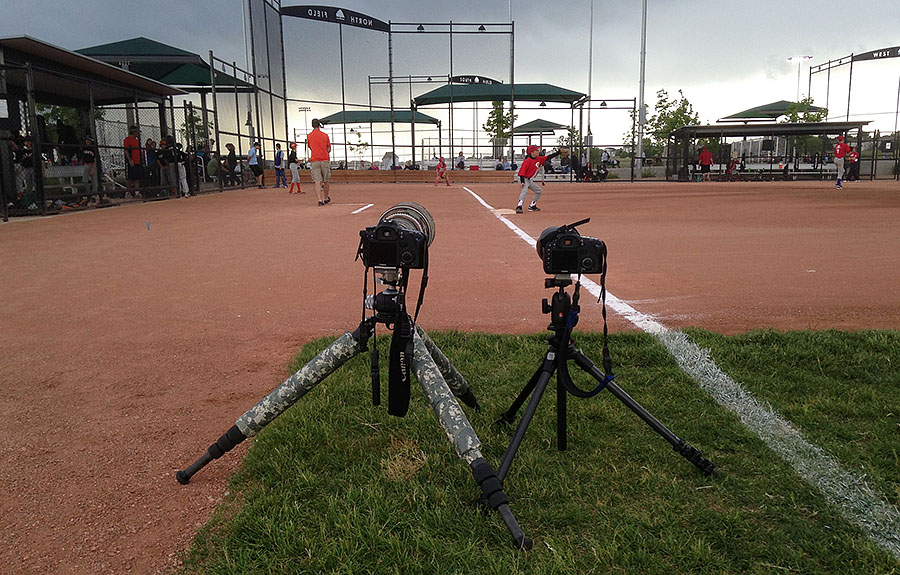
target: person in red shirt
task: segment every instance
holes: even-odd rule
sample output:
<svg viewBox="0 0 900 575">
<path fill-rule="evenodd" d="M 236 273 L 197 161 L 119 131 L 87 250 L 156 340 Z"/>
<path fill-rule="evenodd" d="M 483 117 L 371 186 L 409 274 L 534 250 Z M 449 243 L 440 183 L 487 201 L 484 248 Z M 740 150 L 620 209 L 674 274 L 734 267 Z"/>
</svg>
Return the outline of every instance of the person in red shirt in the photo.
<svg viewBox="0 0 900 575">
<path fill-rule="evenodd" d="M 451 185 L 447 172 L 447 168 L 444 157 L 440 157 L 439 162 L 436 167 L 436 174 L 435 185 L 436 187 L 441 179 L 445 180 L 448 187 Z"/>
<path fill-rule="evenodd" d="M 847 181 L 859 181 L 859 154 L 855 147 L 851 147 L 847 155 Z"/>
<path fill-rule="evenodd" d="M 138 137 L 139 130 L 137 126 L 131 126 L 129 129 L 129 135 L 125 139 L 123 143 L 127 171 L 126 180 L 127 193 L 134 192 L 135 197 L 140 197 L 140 193 L 137 189 L 143 176 L 141 158 L 141 146 Z"/>
<path fill-rule="evenodd" d="M 528 209 L 530 211 L 541 211 L 536 204 L 543 190 L 533 179 L 545 162 L 559 155 L 559 151 L 553 153 L 549 155 L 539 156 L 539 147 L 535 145 L 530 145 L 526 150 L 526 156 L 518 172 L 523 187 L 519 197 L 516 209 L 516 213 L 520 214 L 523 213 L 523 204 L 529 189 L 533 190 L 533 197 Z"/>
<path fill-rule="evenodd" d="M 704 181 L 710 181 L 711 165 L 713 161 L 713 154 L 704 146 L 703 146 L 699 155 L 698 160 L 702 177 Z"/>
<path fill-rule="evenodd" d="M 312 119 L 313 130 L 307 136 L 307 145 L 310 150 L 310 164 L 312 177 L 318 201 L 318 206 L 323 206 L 331 202 L 329 193 L 331 143 L 327 134 L 321 130 L 322 125 L 319 119 Z"/>
<path fill-rule="evenodd" d="M 834 162 L 837 168 L 837 178 L 835 187 L 838 189 L 843 189 L 841 184 L 844 173 L 844 164 L 845 158 L 851 149 L 844 141 L 844 136 L 838 136 L 838 141 L 834 148 Z"/>
</svg>

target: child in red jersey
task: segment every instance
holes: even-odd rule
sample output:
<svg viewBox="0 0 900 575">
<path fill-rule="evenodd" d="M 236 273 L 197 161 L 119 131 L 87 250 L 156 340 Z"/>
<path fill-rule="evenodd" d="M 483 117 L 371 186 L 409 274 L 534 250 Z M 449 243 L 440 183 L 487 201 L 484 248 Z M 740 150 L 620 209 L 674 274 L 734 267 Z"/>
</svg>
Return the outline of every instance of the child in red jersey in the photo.
<svg viewBox="0 0 900 575">
<path fill-rule="evenodd" d="M 850 148 L 844 141 L 844 136 L 838 136 L 838 142 L 834 148 L 834 162 L 837 168 L 837 178 L 835 187 L 838 189 L 843 189 L 841 184 L 844 173 L 844 164 L 845 158 L 850 150 Z"/>
<path fill-rule="evenodd" d="M 447 187 L 451 185 L 447 172 L 447 168 L 444 157 L 440 157 L 439 161 L 436 167 L 436 176 L 435 185 L 436 187 L 441 179 L 445 180 Z"/>
<path fill-rule="evenodd" d="M 523 214 L 523 204 L 529 188 L 533 191 L 533 197 L 528 209 L 530 211 L 540 211 L 536 204 L 542 192 L 541 188 L 533 179 L 545 162 L 559 155 L 559 151 L 553 153 L 545 156 L 539 156 L 539 147 L 535 145 L 530 145 L 526 150 L 526 156 L 518 172 L 523 187 L 518 202 L 516 209 L 516 213 Z"/>
</svg>

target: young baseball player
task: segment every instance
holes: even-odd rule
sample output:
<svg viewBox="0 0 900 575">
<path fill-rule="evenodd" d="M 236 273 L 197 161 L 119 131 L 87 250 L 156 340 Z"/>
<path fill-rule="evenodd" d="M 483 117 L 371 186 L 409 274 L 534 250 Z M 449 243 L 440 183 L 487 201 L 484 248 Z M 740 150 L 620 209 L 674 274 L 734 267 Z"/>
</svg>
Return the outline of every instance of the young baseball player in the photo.
<svg viewBox="0 0 900 575">
<path fill-rule="evenodd" d="M 440 157 L 439 161 L 436 167 L 436 174 L 435 185 L 436 187 L 441 179 L 445 180 L 447 186 L 451 185 L 447 172 L 447 168 L 444 157 Z"/>
<path fill-rule="evenodd" d="M 523 204 L 529 188 L 533 191 L 533 197 L 528 209 L 530 211 L 541 211 L 536 204 L 542 192 L 542 188 L 533 179 L 545 162 L 559 155 L 559 151 L 553 153 L 545 156 L 539 156 L 539 147 L 535 145 L 530 145 L 526 150 L 526 156 L 518 172 L 518 175 L 523 186 L 515 212 L 519 214 L 523 213 Z"/>
<path fill-rule="evenodd" d="M 843 189 L 841 184 L 844 172 L 844 160 L 847 154 L 850 150 L 849 146 L 844 141 L 844 136 L 838 136 L 838 142 L 834 148 L 834 162 L 837 168 L 837 172 L 836 189 Z"/>
</svg>

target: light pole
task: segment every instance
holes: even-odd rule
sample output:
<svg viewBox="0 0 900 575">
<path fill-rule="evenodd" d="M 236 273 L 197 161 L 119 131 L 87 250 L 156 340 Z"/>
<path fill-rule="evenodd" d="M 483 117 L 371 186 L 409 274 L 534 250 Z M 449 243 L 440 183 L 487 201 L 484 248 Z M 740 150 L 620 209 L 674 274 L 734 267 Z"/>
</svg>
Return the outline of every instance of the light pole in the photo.
<svg viewBox="0 0 900 575">
<path fill-rule="evenodd" d="M 304 106 L 298 108 L 298 111 L 303 112 L 304 116 L 304 130 L 308 130 L 307 116 L 307 112 L 311 111 L 311 107 Z M 308 156 L 307 151 L 306 138 L 304 138 L 304 155 Z"/>
<path fill-rule="evenodd" d="M 796 101 L 799 102 L 800 100 L 800 78 L 802 62 L 810 60 L 814 57 L 811 55 L 801 55 L 799 56 L 792 56 L 787 58 L 787 62 L 797 62 L 798 64 L 797 90 Z"/>
</svg>

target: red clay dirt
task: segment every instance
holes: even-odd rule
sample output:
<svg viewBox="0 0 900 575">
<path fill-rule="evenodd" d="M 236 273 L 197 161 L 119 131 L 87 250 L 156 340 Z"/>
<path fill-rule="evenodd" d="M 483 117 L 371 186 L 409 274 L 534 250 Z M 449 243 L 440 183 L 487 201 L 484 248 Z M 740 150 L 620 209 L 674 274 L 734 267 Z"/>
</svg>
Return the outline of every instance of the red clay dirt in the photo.
<svg viewBox="0 0 900 575">
<path fill-rule="evenodd" d="M 282 190 L 253 190 L 112 208 L 1 225 L 0 386 L 0 570 L 5 574 L 167 572 L 224 493 L 227 476 L 239 465 L 244 445 L 198 474 L 190 486 L 176 484 L 174 472 L 190 463 L 242 413 L 287 377 L 286 362 L 309 340 L 354 329 L 361 316 L 362 264 L 353 261 L 360 230 L 399 200 L 423 202 L 437 220 L 430 281 L 419 323 L 425 328 L 508 333 L 543 332 L 548 320 L 540 312 L 544 276 L 535 252 L 459 185 L 333 185 L 334 204 L 319 209 L 312 194 L 291 197 Z M 753 329 L 900 328 L 900 183 L 850 183 L 840 192 L 827 182 L 807 183 L 608 184 L 582 185 L 547 183 L 540 212 L 506 216 L 534 238 L 546 227 L 593 217 L 580 231 L 610 245 L 608 291 L 670 327 L 699 326 L 727 334 Z M 512 208 L 519 190 L 515 185 L 474 184 L 467 186 L 497 208 Z M 600 309 L 586 299 L 579 330 L 601 329 Z M 612 313 L 611 330 L 635 329 Z M 376 205 L 354 215 L 353 211 L 373 201 Z"/>
</svg>

